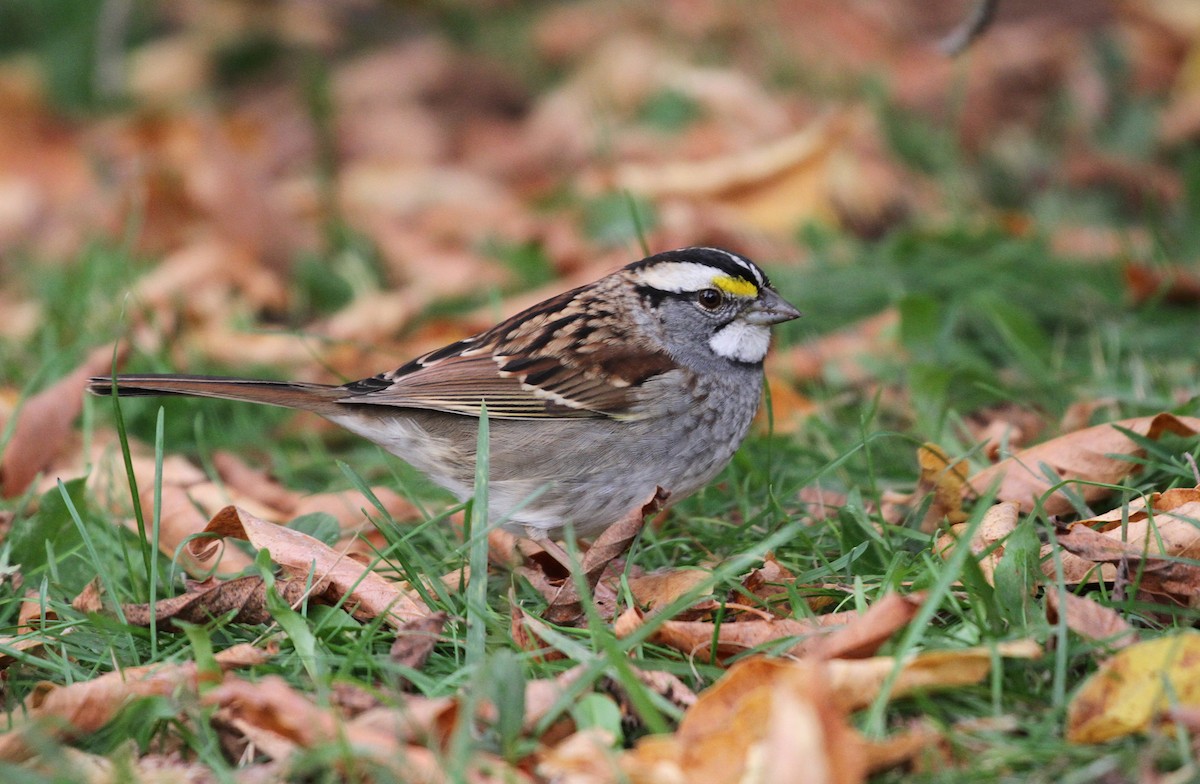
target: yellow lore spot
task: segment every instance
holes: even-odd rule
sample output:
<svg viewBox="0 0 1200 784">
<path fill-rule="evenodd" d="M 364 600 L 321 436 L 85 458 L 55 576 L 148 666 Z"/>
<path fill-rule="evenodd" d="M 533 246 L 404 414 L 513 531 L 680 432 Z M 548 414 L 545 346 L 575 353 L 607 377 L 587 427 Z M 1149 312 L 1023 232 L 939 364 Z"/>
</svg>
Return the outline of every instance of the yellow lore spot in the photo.
<svg viewBox="0 0 1200 784">
<path fill-rule="evenodd" d="M 713 278 L 712 282 L 715 287 L 732 295 L 742 297 L 753 298 L 758 296 L 758 287 L 754 284 L 744 279 L 727 276 L 719 276 Z"/>
</svg>

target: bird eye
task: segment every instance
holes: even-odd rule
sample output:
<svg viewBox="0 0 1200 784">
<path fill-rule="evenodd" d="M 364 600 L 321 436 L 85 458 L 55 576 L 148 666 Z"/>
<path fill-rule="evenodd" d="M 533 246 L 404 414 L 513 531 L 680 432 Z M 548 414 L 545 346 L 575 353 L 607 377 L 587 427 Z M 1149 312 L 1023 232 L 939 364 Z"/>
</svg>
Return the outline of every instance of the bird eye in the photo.
<svg viewBox="0 0 1200 784">
<path fill-rule="evenodd" d="M 699 291 L 696 296 L 698 304 L 704 309 L 712 311 L 717 310 L 724 303 L 724 298 L 721 292 L 717 289 L 708 288 Z"/>
</svg>

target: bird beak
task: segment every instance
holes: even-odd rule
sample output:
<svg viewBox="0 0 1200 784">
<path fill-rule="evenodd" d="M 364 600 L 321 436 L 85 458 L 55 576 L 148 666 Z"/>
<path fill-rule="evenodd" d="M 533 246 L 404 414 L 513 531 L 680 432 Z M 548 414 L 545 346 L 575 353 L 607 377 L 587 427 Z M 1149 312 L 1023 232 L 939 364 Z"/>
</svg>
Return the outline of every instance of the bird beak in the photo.
<svg viewBox="0 0 1200 784">
<path fill-rule="evenodd" d="M 758 297 L 743 314 L 745 321 L 757 325 L 772 325 L 795 319 L 802 315 L 799 310 L 785 300 L 773 290 L 764 288 Z"/>
</svg>

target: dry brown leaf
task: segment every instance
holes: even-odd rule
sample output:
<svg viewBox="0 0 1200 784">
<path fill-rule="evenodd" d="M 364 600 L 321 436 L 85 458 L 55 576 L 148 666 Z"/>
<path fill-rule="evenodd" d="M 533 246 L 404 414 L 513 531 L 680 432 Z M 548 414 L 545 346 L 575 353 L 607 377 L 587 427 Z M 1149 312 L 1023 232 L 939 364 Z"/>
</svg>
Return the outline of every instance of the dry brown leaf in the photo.
<svg viewBox="0 0 1200 784">
<path fill-rule="evenodd" d="M 1200 706 L 1200 633 L 1182 632 L 1137 643 L 1123 649 L 1105 661 L 1077 692 L 1068 706 L 1066 729 L 1067 740 L 1074 743 L 1097 743 L 1147 730 L 1170 707 L 1195 708 Z"/>
<path fill-rule="evenodd" d="M 925 594 L 919 593 L 903 596 L 893 593 L 884 596 L 869 607 L 865 613 L 827 635 L 817 639 L 806 656 L 818 659 L 856 659 L 870 657 L 896 632 L 908 625 L 924 602 Z"/>
<path fill-rule="evenodd" d="M 99 575 L 90 581 L 71 602 L 72 608 L 81 613 L 96 613 L 101 611 L 103 607 L 102 602 L 103 587 Z"/>
<path fill-rule="evenodd" d="M 994 585 L 994 576 L 1004 554 L 1004 546 L 999 544 L 1016 529 L 1019 518 L 1019 510 L 1016 504 L 1009 502 L 1001 502 L 990 507 L 984 514 L 984 518 L 977 527 L 973 538 L 969 545 L 972 552 L 977 556 L 980 568 L 988 583 Z M 951 527 L 951 531 L 939 537 L 934 550 L 944 558 L 949 559 L 969 526 L 964 522 Z"/>
<path fill-rule="evenodd" d="M 1031 639 L 999 644 L 996 648 L 978 647 L 957 650 L 924 652 L 904 662 L 889 694 L 893 699 L 918 690 L 946 688 L 977 683 L 983 680 L 989 672 L 994 655 L 1011 658 L 1036 659 L 1042 655 L 1042 647 Z M 876 657 L 862 660 L 843 659 L 827 661 L 827 672 L 832 693 L 846 710 L 860 709 L 872 703 L 897 665 L 895 657 Z"/>
<path fill-rule="evenodd" d="M 846 714 L 829 695 L 826 665 L 814 662 L 790 662 L 753 656 L 734 665 L 720 680 L 703 692 L 681 721 L 675 738 L 679 748 L 678 762 L 685 781 L 722 782 L 753 781 L 835 783 L 865 780 L 865 760 L 856 734 L 849 727 Z M 780 762 L 796 761 L 784 746 L 802 749 L 808 757 L 798 768 L 782 769 L 771 759 L 780 754 Z"/>
<path fill-rule="evenodd" d="M 1150 514 L 1145 510 L 1129 512 L 1129 524 L 1102 532 L 1095 531 L 1082 521 L 1057 534 L 1057 543 L 1068 552 L 1061 555 L 1064 578 L 1068 584 L 1114 580 L 1122 574 L 1121 566 L 1138 575 L 1138 593 L 1191 606 L 1200 590 L 1200 567 L 1192 563 L 1200 554 L 1200 501 L 1187 501 Z M 1050 577 L 1056 573 L 1052 557 L 1043 561 L 1043 569 Z M 1043 556 L 1051 555 L 1051 544 L 1043 547 Z M 1172 500 L 1180 499 L 1181 495 L 1170 496 Z"/>
<path fill-rule="evenodd" d="M 919 499 L 932 491 L 933 499 L 921 526 L 921 530 L 928 533 L 933 531 L 946 519 L 951 525 L 963 522 L 968 517 L 962 509 L 962 500 L 967 485 L 968 465 L 965 459 L 951 462 L 947 454 L 937 444 L 925 443 L 918 449 L 917 454 L 920 476 L 914 497 Z"/>
<path fill-rule="evenodd" d="M 667 495 L 661 488 L 657 488 L 654 494 L 643 503 L 628 513 L 624 518 L 605 529 L 584 555 L 581 566 L 584 578 L 589 588 L 594 592 L 606 568 L 626 551 L 643 528 L 645 517 L 657 511 L 667 499 Z M 573 580 L 568 579 L 551 599 L 545 613 L 546 620 L 561 624 L 577 622 L 583 615 L 582 603 Z"/>
<path fill-rule="evenodd" d="M 967 490 L 982 494 L 998 483 L 997 500 L 1016 502 L 1024 513 L 1029 513 L 1042 498 L 1046 514 L 1057 515 L 1070 513 L 1074 508 L 1066 496 L 1060 492 L 1047 494 L 1058 481 L 1096 482 L 1103 484 L 1115 484 L 1137 469 L 1137 464 L 1121 457 L 1125 455 L 1140 456 L 1142 452 L 1135 443 L 1116 428 L 1120 427 L 1154 440 L 1166 432 L 1193 437 L 1200 429 L 1200 419 L 1163 413 L 1150 417 L 1141 417 L 1104 424 L 1067 434 L 1024 450 L 971 476 Z M 1072 486 L 1088 504 L 1111 493 L 1107 487 L 1077 483 Z M 1052 481 L 1046 477 L 1046 468 L 1058 480 Z"/>
<path fill-rule="evenodd" d="M 229 622 L 247 624 L 261 624 L 272 620 L 266 605 L 265 586 L 262 576 L 253 575 L 226 581 L 210 581 L 200 585 L 198 589 L 179 596 L 160 600 L 152 608 L 149 604 L 124 605 L 123 609 L 127 622 L 133 625 L 147 627 L 153 621 L 160 630 L 172 631 L 177 628 L 174 622 L 178 620 L 201 625 L 227 613 L 235 612 Z M 304 600 L 309 586 L 304 579 L 276 580 L 276 590 L 282 599 L 292 606 L 297 606 Z"/>
<path fill-rule="evenodd" d="M 1045 594 L 1047 615 L 1050 623 L 1057 623 L 1060 617 L 1064 617 L 1068 628 L 1087 639 L 1103 643 L 1113 649 L 1123 648 L 1137 641 L 1138 635 L 1132 626 L 1113 608 L 1102 605 L 1090 597 L 1077 595 L 1068 591 L 1063 593 L 1052 586 Z"/>
<path fill-rule="evenodd" d="M 794 657 L 864 656 L 907 622 L 921 603 L 921 595 L 906 596 L 888 595 L 863 614 L 853 611 L 820 615 L 802 620 L 783 618 L 725 620 L 725 622 L 668 620 L 660 623 L 651 637 L 654 642 L 675 648 L 690 656 L 706 656 L 715 644 L 715 655 L 719 660 L 774 641 L 795 637 L 802 638 L 787 651 Z M 613 629 L 619 638 L 629 635 L 646 621 L 635 609 L 622 615 Z M 827 642 L 831 636 L 835 642 Z"/>
<path fill-rule="evenodd" d="M 660 624 L 650 638 L 652 642 L 674 648 L 689 656 L 696 656 L 707 662 L 715 640 L 715 660 L 727 658 L 773 641 L 793 637 L 803 638 L 790 651 L 800 656 L 817 645 L 817 638 L 832 631 L 820 623 L 819 618 L 803 621 L 785 618 L 770 620 L 745 620 L 717 625 L 708 621 L 665 621 Z M 639 624 L 632 624 L 628 620 L 620 626 L 618 632 L 631 633 Z"/>
<path fill-rule="evenodd" d="M 449 616 L 444 612 L 434 612 L 423 618 L 414 619 L 397 630 L 397 636 L 389 651 L 389 659 L 393 662 L 410 669 L 419 670 L 424 666 L 439 639 Z"/>
<path fill-rule="evenodd" d="M 765 602 L 769 602 L 772 598 L 789 593 L 785 584 L 794 582 L 795 578 L 793 574 L 779 563 L 773 554 L 769 553 L 765 558 L 762 566 L 751 571 L 742 581 L 742 588 L 748 593 L 759 598 Z"/>
<path fill-rule="evenodd" d="M 524 726 L 527 731 L 532 731 L 571 686 L 586 673 L 585 665 L 577 665 L 551 678 L 538 679 L 527 681 L 525 689 L 525 717 Z M 486 712 L 490 709 L 486 706 L 482 710 Z"/>
<path fill-rule="evenodd" d="M 0 738 L 0 760 L 19 762 L 28 759 L 42 748 L 47 736 L 69 740 L 98 730 L 115 716 L 118 710 L 133 698 L 152 696 L 169 697 L 181 689 L 195 692 L 203 676 L 194 661 L 175 664 L 158 664 L 125 669 L 67 686 L 43 684 L 33 691 L 26 701 L 27 718 Z M 248 644 L 241 644 L 217 653 L 214 658 L 223 671 L 262 664 L 271 657 L 268 652 Z"/>
<path fill-rule="evenodd" d="M 593 727 L 574 733 L 541 754 L 536 769 L 537 774 L 545 780 L 573 784 L 616 784 L 622 778 L 612 734 L 605 730 Z"/>
<path fill-rule="evenodd" d="M 457 723 L 460 705 L 457 697 L 441 697 L 431 698 L 409 695 L 400 707 L 375 707 L 363 712 L 350 721 L 348 725 L 353 732 L 383 733 L 395 738 L 398 742 L 427 745 L 434 747 L 445 747 Z"/>
<path fill-rule="evenodd" d="M 252 683 L 228 674 L 221 684 L 206 692 L 201 699 L 204 705 L 218 707 L 224 720 L 229 721 L 262 751 L 275 759 L 286 758 L 295 748 L 307 748 L 337 739 L 340 721 L 332 711 L 318 706 L 306 695 L 295 689 L 278 676 L 267 676 Z"/>
<path fill-rule="evenodd" d="M 159 546 L 161 553 L 173 559 L 177 558 L 185 571 L 192 576 L 202 576 L 210 572 L 218 576 L 239 574 L 252 564 L 252 558 L 238 548 L 222 543 L 218 560 L 214 563 L 202 563 L 193 554 L 193 545 L 183 546 L 190 538 L 204 531 L 210 521 L 197 509 L 185 487 L 163 483 L 161 494 L 161 504 Z M 153 484 L 138 484 L 143 488 L 142 499 L 143 512 L 149 520 L 153 509 Z M 127 521 L 127 527 L 134 528 L 133 521 Z"/>
<path fill-rule="evenodd" d="M 651 611 L 662 608 L 706 582 L 711 580 L 712 574 L 709 570 L 697 568 L 681 568 L 649 573 L 629 579 L 628 584 L 635 600 L 639 606 Z M 711 604 L 711 585 L 710 590 L 695 600 L 702 604 Z"/>
<path fill-rule="evenodd" d="M 15 497 L 25 490 L 38 474 L 55 460 L 71 439 L 73 422 L 83 409 L 83 397 L 90 377 L 110 374 L 114 360 L 114 347 L 104 346 L 92 351 L 80 366 L 48 388 L 29 398 L 20 408 L 10 438 L 0 459 L 0 493 L 6 498 Z M 122 346 L 116 350 L 117 362 L 124 355 L 126 348 Z"/>
<path fill-rule="evenodd" d="M 312 575 L 316 586 L 328 582 L 332 590 L 347 598 L 347 609 L 358 616 L 375 617 L 383 616 L 388 624 L 401 629 L 407 622 L 428 616 L 430 611 L 421 601 L 348 557 L 333 550 L 318 540 L 297 531 L 256 518 L 234 507 L 225 507 L 210 522 L 203 532 L 221 538 L 230 537 L 248 541 L 256 548 L 267 549 L 276 563 L 300 577 Z M 216 552 L 219 543 L 208 538 L 193 539 L 187 546 L 191 555 L 204 562 Z"/>
</svg>

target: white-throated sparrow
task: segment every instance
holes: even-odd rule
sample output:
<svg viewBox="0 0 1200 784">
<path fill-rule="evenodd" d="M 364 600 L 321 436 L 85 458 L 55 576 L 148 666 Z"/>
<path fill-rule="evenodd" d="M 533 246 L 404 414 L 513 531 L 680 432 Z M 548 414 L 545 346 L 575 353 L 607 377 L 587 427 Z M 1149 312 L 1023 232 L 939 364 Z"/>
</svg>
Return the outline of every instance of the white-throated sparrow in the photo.
<svg viewBox="0 0 1200 784">
<path fill-rule="evenodd" d="M 674 502 L 700 489 L 726 465 L 744 437 L 759 405 L 771 325 L 799 317 L 799 312 L 772 289 L 764 273 L 747 258 L 721 249 L 696 247 L 661 253 L 631 264 L 595 282 L 548 299 L 483 332 L 421 356 L 395 370 L 340 386 L 181 375 L 120 375 L 115 380 L 120 395 L 187 395 L 248 401 L 312 411 L 386 448 L 465 501 L 473 491 L 478 417 L 485 401 L 490 425 L 489 517 L 512 531 L 543 540 L 570 524 L 584 537 L 603 531 L 662 486 Z M 96 394 L 111 394 L 112 378 L 92 378 L 89 389 Z"/>
</svg>

